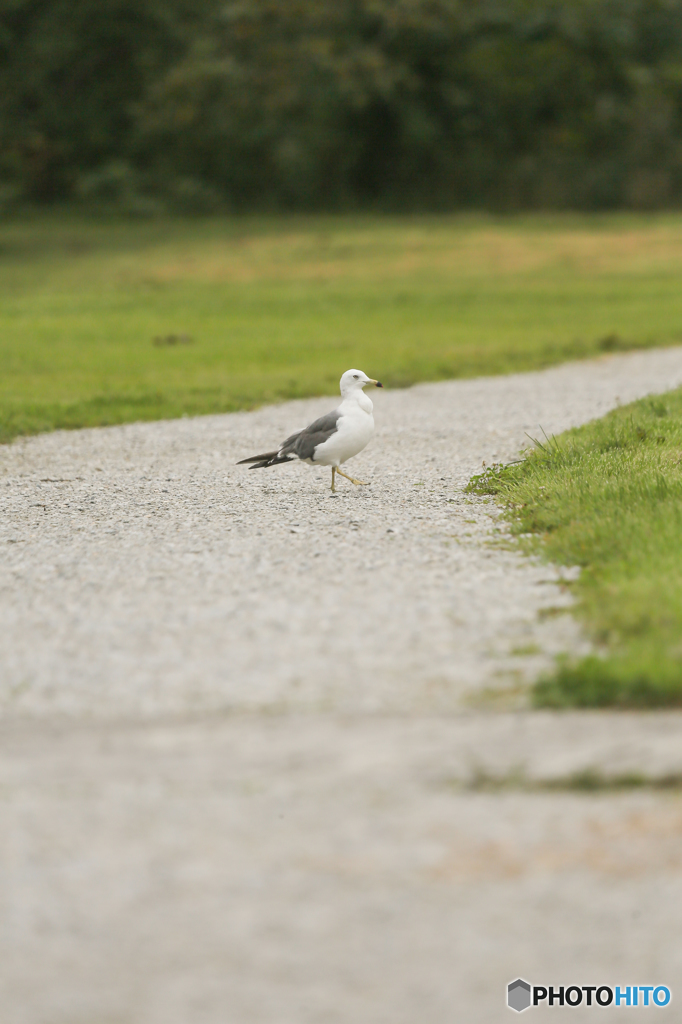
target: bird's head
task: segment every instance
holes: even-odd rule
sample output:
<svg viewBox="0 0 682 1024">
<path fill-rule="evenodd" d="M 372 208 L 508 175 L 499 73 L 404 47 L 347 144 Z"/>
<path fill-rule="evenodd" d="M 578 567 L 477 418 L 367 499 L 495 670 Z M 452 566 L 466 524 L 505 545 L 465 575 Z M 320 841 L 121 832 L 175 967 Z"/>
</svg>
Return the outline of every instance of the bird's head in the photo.
<svg viewBox="0 0 682 1024">
<path fill-rule="evenodd" d="M 340 380 L 340 389 L 342 396 L 352 393 L 354 391 L 361 390 L 366 386 L 370 384 L 379 387 L 383 387 L 382 383 L 370 378 L 362 371 L 355 369 L 350 369 L 343 374 Z"/>
</svg>

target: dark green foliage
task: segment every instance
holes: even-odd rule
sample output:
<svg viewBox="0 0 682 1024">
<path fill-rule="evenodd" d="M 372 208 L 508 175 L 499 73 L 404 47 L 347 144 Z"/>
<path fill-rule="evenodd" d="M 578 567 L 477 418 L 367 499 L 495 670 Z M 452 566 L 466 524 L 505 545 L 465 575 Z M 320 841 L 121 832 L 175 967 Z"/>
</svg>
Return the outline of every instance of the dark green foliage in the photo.
<svg viewBox="0 0 682 1024">
<path fill-rule="evenodd" d="M 6 205 L 14 194 L 38 200 L 74 197 L 148 214 L 167 204 L 186 210 L 209 210 L 226 204 L 236 207 L 338 208 L 374 205 L 396 208 L 497 207 L 660 207 L 682 199 L 682 0 L 291 0 L 0 0 L 0 167 Z"/>
<path fill-rule="evenodd" d="M 495 495 L 506 504 L 514 533 L 526 536 L 526 542 L 557 564 L 581 566 L 583 572 L 575 586 L 578 613 L 583 617 L 597 647 L 598 655 L 559 665 L 554 675 L 536 685 L 533 698 L 539 706 L 637 707 L 652 706 L 682 706 L 682 390 L 659 397 L 644 399 L 556 439 L 540 438 L 525 460 L 509 467 L 495 466 L 470 482 L 470 490 Z"/>
<path fill-rule="evenodd" d="M 0 0 L 0 170 L 7 181 L 18 183 L 26 197 L 42 200 L 70 195 L 76 189 L 79 175 L 112 160 L 130 157 L 136 122 L 135 106 L 145 94 L 150 84 L 187 50 L 190 24 L 198 28 L 188 0 L 13 0 Z"/>
</svg>

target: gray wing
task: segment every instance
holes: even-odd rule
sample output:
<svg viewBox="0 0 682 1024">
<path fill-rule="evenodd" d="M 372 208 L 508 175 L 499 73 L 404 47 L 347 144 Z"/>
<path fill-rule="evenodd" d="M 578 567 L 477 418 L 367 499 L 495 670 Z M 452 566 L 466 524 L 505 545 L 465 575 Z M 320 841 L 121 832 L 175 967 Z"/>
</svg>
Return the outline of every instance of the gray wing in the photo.
<svg viewBox="0 0 682 1024">
<path fill-rule="evenodd" d="M 279 450 L 279 456 L 291 454 L 297 455 L 301 460 L 310 459 L 314 461 L 314 453 L 317 446 L 325 442 L 338 428 L 338 421 L 341 415 L 337 409 L 332 412 L 324 415 L 316 420 L 303 430 L 288 437 Z"/>
</svg>

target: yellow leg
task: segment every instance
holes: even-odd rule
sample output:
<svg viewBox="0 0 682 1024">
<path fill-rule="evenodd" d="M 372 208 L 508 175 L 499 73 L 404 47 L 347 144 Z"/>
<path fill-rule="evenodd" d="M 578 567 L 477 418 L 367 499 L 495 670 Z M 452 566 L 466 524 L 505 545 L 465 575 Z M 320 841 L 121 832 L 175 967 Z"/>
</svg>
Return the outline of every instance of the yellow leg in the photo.
<svg viewBox="0 0 682 1024">
<path fill-rule="evenodd" d="M 336 472 L 340 475 L 347 479 L 351 482 L 356 485 L 368 485 L 367 482 L 360 481 L 346 474 L 337 468 Z"/>
<path fill-rule="evenodd" d="M 332 475 L 331 490 L 333 493 L 336 491 L 335 484 L 335 479 L 336 467 L 332 467 Z"/>
</svg>

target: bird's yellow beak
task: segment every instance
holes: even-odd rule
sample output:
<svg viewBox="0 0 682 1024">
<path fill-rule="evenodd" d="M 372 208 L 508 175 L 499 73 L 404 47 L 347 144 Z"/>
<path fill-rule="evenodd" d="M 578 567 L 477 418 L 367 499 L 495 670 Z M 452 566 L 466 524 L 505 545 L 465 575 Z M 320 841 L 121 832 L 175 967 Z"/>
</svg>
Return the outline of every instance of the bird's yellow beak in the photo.
<svg viewBox="0 0 682 1024">
<path fill-rule="evenodd" d="M 383 384 L 376 380 L 370 379 L 369 378 L 368 383 L 374 384 L 377 387 L 383 388 Z"/>
</svg>

